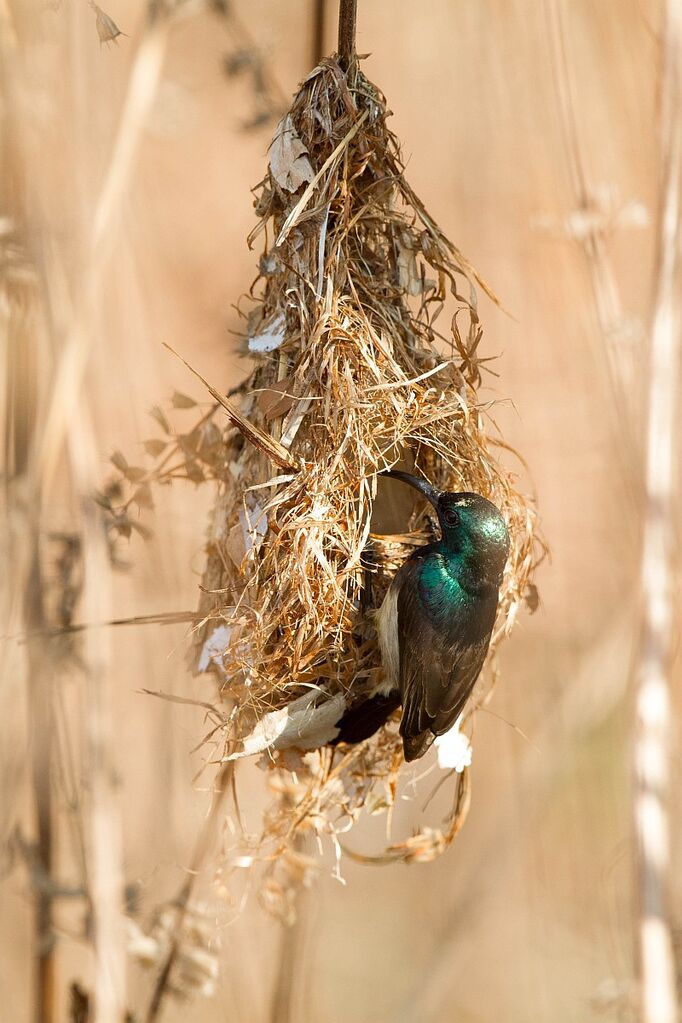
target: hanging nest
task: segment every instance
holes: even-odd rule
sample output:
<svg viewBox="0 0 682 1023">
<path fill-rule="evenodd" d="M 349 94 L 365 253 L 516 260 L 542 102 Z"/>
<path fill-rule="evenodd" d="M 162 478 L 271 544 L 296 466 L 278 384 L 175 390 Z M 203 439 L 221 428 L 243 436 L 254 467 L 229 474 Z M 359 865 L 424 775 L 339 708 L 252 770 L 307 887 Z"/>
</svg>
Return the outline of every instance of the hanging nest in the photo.
<svg viewBox="0 0 682 1023">
<path fill-rule="evenodd" d="M 369 609 L 380 604 L 391 577 L 414 548 L 432 539 L 434 526 L 426 511 L 412 507 L 400 535 L 380 535 L 373 522 L 379 472 L 397 465 L 421 473 L 439 488 L 480 492 L 502 509 L 512 540 L 490 655 L 511 628 L 529 587 L 537 550 L 534 511 L 492 453 L 485 409 L 476 402 L 482 367 L 475 284 L 491 293 L 455 246 L 444 236 L 404 178 L 398 141 L 388 129 L 385 98 L 354 64 L 346 74 L 335 59 L 327 59 L 309 75 L 274 135 L 266 177 L 256 189 L 257 224 L 248 241 L 262 246 L 258 277 L 250 292 L 245 346 L 256 365 L 249 378 L 229 400 L 210 390 L 231 415 L 230 426 L 207 460 L 221 482 L 207 548 L 196 667 L 215 672 L 224 711 L 217 723 L 221 759 L 231 760 L 258 753 L 269 772 L 275 801 L 248 856 L 269 862 L 263 898 L 277 913 L 289 914 L 291 884 L 306 879 L 315 864 L 300 852 L 300 836 L 306 832 L 329 838 L 340 852 L 339 834 L 351 826 L 365 806 L 373 811 L 391 807 L 403 758 L 396 718 L 359 746 L 327 747 L 331 723 L 375 686 L 382 669 Z M 386 850 L 378 859 L 429 860 L 444 850 L 459 829 L 468 803 L 468 771 L 456 772 L 453 811 L 440 829 L 427 828 Z M 482 682 L 473 701 L 479 706 L 488 691 Z"/>
</svg>

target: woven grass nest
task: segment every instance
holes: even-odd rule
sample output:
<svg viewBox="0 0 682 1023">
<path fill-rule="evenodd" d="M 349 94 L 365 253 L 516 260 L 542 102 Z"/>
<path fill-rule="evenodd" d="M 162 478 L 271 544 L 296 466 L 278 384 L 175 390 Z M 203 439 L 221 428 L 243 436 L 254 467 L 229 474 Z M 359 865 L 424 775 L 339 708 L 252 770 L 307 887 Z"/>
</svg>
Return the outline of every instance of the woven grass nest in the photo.
<svg viewBox="0 0 682 1023">
<path fill-rule="evenodd" d="M 228 399 L 209 389 L 232 416 L 219 444 L 214 439 L 203 459 L 220 485 L 207 547 L 195 667 L 215 673 L 220 693 L 220 718 L 212 740 L 224 762 L 258 754 L 268 773 L 274 801 L 264 819 L 262 835 L 248 843 L 250 860 L 266 862 L 265 900 L 276 913 L 291 913 L 290 888 L 316 867 L 301 851 L 301 835 L 312 833 L 341 853 L 340 838 L 363 810 L 388 810 L 393 803 L 403 760 L 396 719 L 358 746 L 319 746 L 332 715 L 359 702 L 383 670 L 368 605 L 377 607 L 393 574 L 415 547 L 433 538 L 433 523 L 416 500 L 400 534 L 380 535 L 373 523 L 380 471 L 398 465 L 422 474 L 440 488 L 481 492 L 501 508 L 510 529 L 511 545 L 490 658 L 471 705 L 479 706 L 491 687 L 495 649 L 512 626 L 529 587 L 538 552 L 534 507 L 515 490 L 513 476 L 496 461 L 485 408 L 476 403 L 482 368 L 475 284 L 490 292 L 456 247 L 443 235 L 405 179 L 397 139 L 388 129 L 386 100 L 354 62 L 347 74 L 333 57 L 310 73 L 274 134 L 267 174 L 256 190 L 257 224 L 248 242 L 261 247 L 259 275 L 249 294 L 245 346 L 256 365 L 248 380 Z M 468 806 L 468 770 L 454 772 L 454 797 L 449 818 L 388 847 L 376 860 L 429 860 L 444 850 L 458 831 Z"/>
</svg>

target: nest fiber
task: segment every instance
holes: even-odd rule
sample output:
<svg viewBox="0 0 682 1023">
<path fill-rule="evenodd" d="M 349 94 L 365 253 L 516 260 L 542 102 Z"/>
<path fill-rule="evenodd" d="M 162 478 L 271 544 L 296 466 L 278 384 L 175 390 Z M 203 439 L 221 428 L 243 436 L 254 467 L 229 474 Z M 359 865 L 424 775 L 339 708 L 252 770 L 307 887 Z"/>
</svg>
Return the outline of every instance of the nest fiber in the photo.
<svg viewBox="0 0 682 1023">
<path fill-rule="evenodd" d="M 249 242 L 261 249 L 258 277 L 244 303 L 246 347 L 256 366 L 244 385 L 226 401 L 231 418 L 222 444 L 213 448 L 213 474 L 221 481 L 207 549 L 199 649 L 200 667 L 215 671 L 224 705 L 221 756 L 234 759 L 259 752 L 276 796 L 254 855 L 267 854 L 269 876 L 265 891 L 277 907 L 289 880 L 304 873 L 297 838 L 308 830 L 338 841 L 363 808 L 388 809 L 394 798 L 402 756 L 395 720 L 357 747 L 319 747 L 338 708 L 354 706 L 377 681 L 382 670 L 371 617 L 396 569 L 414 548 L 433 538 L 433 523 L 419 502 L 409 507 L 400 533 L 380 533 L 377 524 L 378 472 L 397 465 L 423 475 L 441 489 L 479 491 L 502 509 L 512 540 L 491 654 L 512 623 L 528 588 L 534 561 L 534 513 L 494 454 L 486 411 L 476 399 L 483 369 L 476 286 L 489 289 L 434 222 L 405 179 L 397 140 L 388 129 L 385 99 L 354 64 L 347 73 L 331 58 L 308 76 L 272 139 L 267 174 L 256 191 L 257 223 Z M 452 813 L 441 829 L 426 829 L 388 848 L 384 858 L 429 859 L 443 849 L 459 828 L 467 800 L 467 770 L 457 774 Z"/>
</svg>

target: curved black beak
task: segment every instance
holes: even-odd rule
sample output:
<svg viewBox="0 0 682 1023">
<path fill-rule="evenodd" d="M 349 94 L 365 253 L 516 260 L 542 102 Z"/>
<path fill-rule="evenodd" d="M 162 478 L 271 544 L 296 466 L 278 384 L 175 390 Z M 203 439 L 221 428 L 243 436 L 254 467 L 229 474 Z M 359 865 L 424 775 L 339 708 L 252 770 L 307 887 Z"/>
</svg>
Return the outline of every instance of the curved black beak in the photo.
<svg viewBox="0 0 682 1023">
<path fill-rule="evenodd" d="M 417 490 L 437 509 L 439 498 L 442 492 L 433 486 L 426 480 L 401 470 L 388 470 L 380 474 L 381 477 L 386 477 L 402 481 Z"/>
</svg>

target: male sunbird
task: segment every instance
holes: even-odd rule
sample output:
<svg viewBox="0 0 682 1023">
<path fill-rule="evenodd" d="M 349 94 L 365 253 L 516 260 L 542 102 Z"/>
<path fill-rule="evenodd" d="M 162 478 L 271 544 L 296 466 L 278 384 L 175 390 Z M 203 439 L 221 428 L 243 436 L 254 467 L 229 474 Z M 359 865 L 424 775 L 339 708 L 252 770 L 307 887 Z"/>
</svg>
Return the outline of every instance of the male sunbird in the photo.
<svg viewBox="0 0 682 1023">
<path fill-rule="evenodd" d="M 400 729 L 406 762 L 422 757 L 437 736 L 450 730 L 465 706 L 484 663 L 496 617 L 501 579 L 509 551 L 509 537 L 505 521 L 496 506 L 479 494 L 440 491 L 425 480 L 394 469 L 381 475 L 404 482 L 415 488 L 436 508 L 441 532 L 440 540 L 417 549 L 403 564 L 392 581 L 375 619 L 384 670 L 384 681 L 366 702 L 348 712 L 340 721 L 337 742 L 358 742 L 374 733 L 400 704 L 403 708 Z"/>
</svg>

